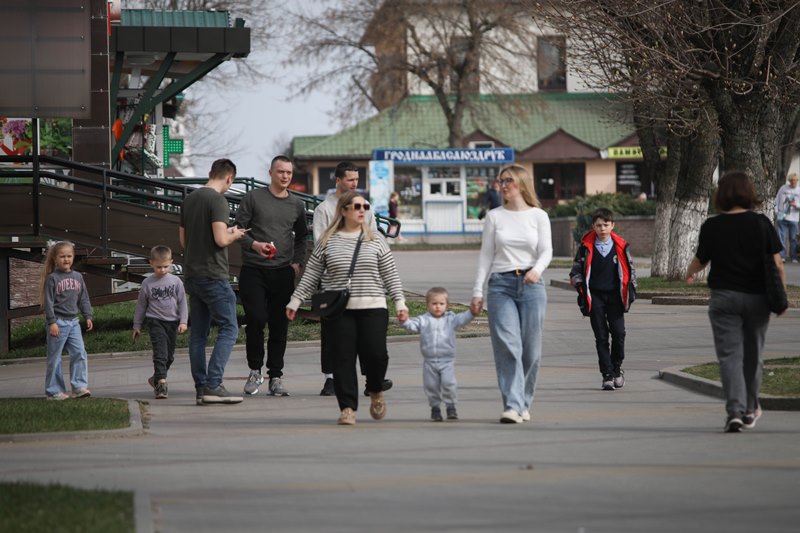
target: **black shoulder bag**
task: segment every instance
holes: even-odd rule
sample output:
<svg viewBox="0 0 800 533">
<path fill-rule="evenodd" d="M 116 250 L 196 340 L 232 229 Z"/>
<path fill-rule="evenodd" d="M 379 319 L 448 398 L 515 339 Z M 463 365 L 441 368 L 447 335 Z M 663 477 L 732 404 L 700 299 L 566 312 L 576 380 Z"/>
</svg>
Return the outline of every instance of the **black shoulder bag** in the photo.
<svg viewBox="0 0 800 533">
<path fill-rule="evenodd" d="M 788 301 L 786 291 L 772 253 L 768 249 L 770 239 L 769 231 L 775 231 L 771 224 L 762 221 L 762 225 L 765 229 L 764 242 L 762 257 L 764 273 L 765 289 L 768 304 L 770 311 L 779 315 L 785 311 L 788 307 Z"/>
<path fill-rule="evenodd" d="M 355 267 L 356 261 L 363 238 L 363 231 L 358 240 L 353 255 L 348 275 L 347 285 L 344 289 L 334 290 L 326 290 L 320 291 L 312 295 L 312 311 L 322 319 L 328 320 L 336 318 L 344 311 L 349 300 L 351 282 Z"/>
</svg>

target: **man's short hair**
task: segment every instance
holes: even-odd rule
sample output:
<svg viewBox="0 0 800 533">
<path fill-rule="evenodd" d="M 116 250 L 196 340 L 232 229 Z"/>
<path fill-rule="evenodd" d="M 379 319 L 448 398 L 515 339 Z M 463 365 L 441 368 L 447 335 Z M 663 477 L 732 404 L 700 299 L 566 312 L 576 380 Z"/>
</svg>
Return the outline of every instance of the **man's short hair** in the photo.
<svg viewBox="0 0 800 533">
<path fill-rule="evenodd" d="M 345 161 L 346 162 L 341 162 L 336 166 L 334 175 L 336 179 L 340 179 L 346 177 L 346 172 L 351 171 L 358 172 L 358 168 L 355 164 L 351 162 Z"/>
<path fill-rule="evenodd" d="M 288 163 L 293 164 L 292 160 L 288 157 L 284 155 L 279 155 L 274 157 L 271 161 L 270 166 L 270 170 L 274 168 L 275 164 L 279 161 Z"/>
<path fill-rule="evenodd" d="M 593 225 L 599 218 L 607 222 L 614 222 L 614 215 L 612 211 L 606 208 L 597 208 L 592 214 L 592 223 Z"/>
<path fill-rule="evenodd" d="M 221 179 L 225 177 L 229 174 L 236 176 L 236 166 L 230 159 L 224 158 L 215 160 L 212 164 L 209 174 L 210 179 Z"/>
<path fill-rule="evenodd" d="M 157 261 L 164 261 L 172 259 L 172 253 L 171 249 L 167 246 L 163 245 L 157 245 L 152 247 L 150 253 L 150 260 Z"/>
</svg>

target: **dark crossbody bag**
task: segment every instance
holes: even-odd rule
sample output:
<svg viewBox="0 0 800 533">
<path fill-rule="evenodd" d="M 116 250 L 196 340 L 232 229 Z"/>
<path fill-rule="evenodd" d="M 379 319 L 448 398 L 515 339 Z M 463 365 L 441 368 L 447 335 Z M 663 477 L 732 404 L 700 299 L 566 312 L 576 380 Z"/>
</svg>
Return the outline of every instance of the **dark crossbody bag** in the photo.
<svg viewBox="0 0 800 533">
<path fill-rule="evenodd" d="M 349 300 L 351 280 L 353 275 L 357 258 L 363 238 L 363 231 L 358 240 L 353 255 L 348 275 L 347 285 L 344 289 L 319 291 L 312 296 L 312 311 L 318 315 L 321 319 L 329 320 L 337 317 L 344 311 Z"/>
<path fill-rule="evenodd" d="M 762 220 L 762 225 L 765 231 L 762 258 L 764 271 L 765 291 L 770 311 L 779 315 L 785 311 L 788 307 L 788 300 L 786 291 L 777 266 L 774 260 L 774 254 L 770 253 L 768 248 L 770 240 L 769 231 L 775 232 L 774 228 L 768 223 Z"/>
</svg>

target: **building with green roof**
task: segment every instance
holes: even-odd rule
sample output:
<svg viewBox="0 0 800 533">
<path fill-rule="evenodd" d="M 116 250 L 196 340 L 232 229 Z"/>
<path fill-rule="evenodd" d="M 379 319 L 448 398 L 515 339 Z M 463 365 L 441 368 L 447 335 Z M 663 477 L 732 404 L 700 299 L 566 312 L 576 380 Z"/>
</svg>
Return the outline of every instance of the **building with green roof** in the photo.
<svg viewBox="0 0 800 533">
<path fill-rule="evenodd" d="M 622 191 L 652 194 L 650 184 L 640 181 L 640 152 L 629 107 L 618 95 L 595 92 L 539 92 L 525 95 L 481 95 L 465 116 L 463 147 L 475 150 L 470 160 L 417 161 L 404 158 L 441 153 L 448 145 L 448 130 L 439 106 L 433 96 L 415 94 L 353 126 L 333 135 L 295 137 L 292 142 L 292 152 L 301 175 L 307 175 L 307 183 L 300 185 L 315 194 L 324 194 L 334 187 L 333 169 L 339 161 L 348 160 L 365 169 L 360 186 L 369 190 L 376 182 L 369 170 L 372 160 L 385 158 L 387 152 L 405 151 L 391 165 L 389 188 L 402 196 L 399 211 L 405 235 L 458 236 L 479 234 L 483 225 L 479 218 L 487 188 L 502 165 L 512 161 L 526 167 L 533 175 L 537 194 L 545 207 L 585 194 Z M 511 155 L 499 162 L 480 159 L 503 147 Z M 374 199 L 380 210 L 382 199 Z"/>
</svg>

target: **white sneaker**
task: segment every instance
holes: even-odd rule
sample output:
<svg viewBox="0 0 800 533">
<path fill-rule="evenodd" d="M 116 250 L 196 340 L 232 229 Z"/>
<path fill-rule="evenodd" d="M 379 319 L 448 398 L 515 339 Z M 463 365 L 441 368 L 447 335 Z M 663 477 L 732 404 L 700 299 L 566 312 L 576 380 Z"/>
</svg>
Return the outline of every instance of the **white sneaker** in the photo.
<svg viewBox="0 0 800 533">
<path fill-rule="evenodd" d="M 523 417 L 517 411 L 512 409 L 508 409 L 502 413 L 500 420 L 501 423 L 523 423 Z"/>
<path fill-rule="evenodd" d="M 248 377 L 247 381 L 244 386 L 244 392 L 249 395 L 254 395 L 258 393 L 259 387 L 264 381 L 263 375 L 262 377 L 260 370 L 250 370 L 250 373 Z"/>
<path fill-rule="evenodd" d="M 529 410 L 525 410 L 520 414 L 523 421 L 524 422 L 528 422 L 531 420 L 531 416 Z"/>
</svg>

